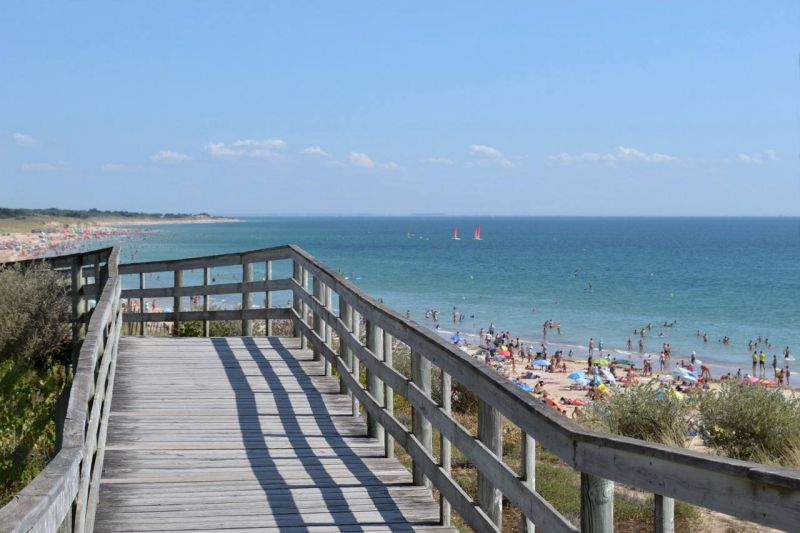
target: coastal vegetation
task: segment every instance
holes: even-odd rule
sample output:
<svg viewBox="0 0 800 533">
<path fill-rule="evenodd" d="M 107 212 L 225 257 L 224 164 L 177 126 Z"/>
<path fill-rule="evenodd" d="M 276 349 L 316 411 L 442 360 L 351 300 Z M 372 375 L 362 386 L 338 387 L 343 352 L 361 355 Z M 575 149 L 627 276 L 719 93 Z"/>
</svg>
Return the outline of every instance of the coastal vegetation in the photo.
<svg viewBox="0 0 800 533">
<path fill-rule="evenodd" d="M 83 219 L 98 218 L 172 218 L 170 219 L 201 217 L 210 217 L 209 213 L 198 213 L 194 214 L 180 213 L 155 213 L 137 212 L 121 210 L 99 210 L 95 208 L 84 210 L 53 208 L 40 209 L 18 208 L 10 208 L 0 207 L 0 219 L 16 218 L 37 216 L 60 217 Z"/>
<path fill-rule="evenodd" d="M 46 265 L 38 264 L 28 267 L 13 266 L 0 269 L 0 398 L 0 506 L 20 490 L 40 472 L 57 451 L 56 409 L 63 406 L 69 381 L 69 367 L 71 348 L 71 337 L 69 323 L 69 302 L 65 280 Z"/>
</svg>

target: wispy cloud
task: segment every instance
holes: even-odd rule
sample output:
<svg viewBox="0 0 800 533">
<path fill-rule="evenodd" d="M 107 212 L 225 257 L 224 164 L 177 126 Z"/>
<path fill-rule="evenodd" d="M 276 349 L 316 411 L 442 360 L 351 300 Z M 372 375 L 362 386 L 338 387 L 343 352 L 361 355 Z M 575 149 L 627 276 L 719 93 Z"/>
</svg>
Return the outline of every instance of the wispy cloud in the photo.
<svg viewBox="0 0 800 533">
<path fill-rule="evenodd" d="M 178 163 L 186 161 L 190 159 L 188 155 L 181 153 L 169 150 L 161 150 L 154 154 L 149 159 L 154 162 L 161 162 Z"/>
<path fill-rule="evenodd" d="M 455 163 L 451 159 L 444 157 L 433 157 L 429 158 L 426 158 L 419 161 L 424 164 L 436 165 L 447 166 L 451 166 Z"/>
<path fill-rule="evenodd" d="M 214 142 L 206 144 L 204 149 L 214 157 L 225 158 L 239 158 L 243 157 L 258 158 L 273 158 L 282 157 L 287 147 L 287 143 L 280 139 L 264 139 L 260 140 L 246 139 L 241 139 L 230 143 Z"/>
<path fill-rule="evenodd" d="M 475 160 L 468 163 L 467 166 L 490 166 L 513 167 L 512 162 L 498 149 L 490 146 L 478 144 L 472 144 L 469 151 L 470 155 L 476 158 Z"/>
<path fill-rule="evenodd" d="M 331 157 L 325 150 L 320 147 L 315 146 L 313 147 L 307 147 L 303 149 L 301 153 L 304 155 L 319 157 Z"/>
<path fill-rule="evenodd" d="M 381 163 L 374 161 L 370 156 L 365 153 L 353 151 L 349 153 L 348 160 L 351 165 L 362 168 L 373 168 L 396 169 L 400 166 L 393 162 Z"/>
<path fill-rule="evenodd" d="M 38 143 L 36 139 L 28 135 L 19 132 L 15 132 L 12 136 L 15 143 L 21 146 L 32 146 Z"/>
<path fill-rule="evenodd" d="M 113 173 L 124 172 L 128 172 L 136 170 L 136 167 L 124 164 L 118 163 L 109 163 L 102 165 L 101 170 L 104 172 Z"/>
<path fill-rule="evenodd" d="M 30 163 L 26 163 L 21 166 L 21 169 L 26 172 L 51 171 L 57 170 L 60 166 L 45 162 L 32 162 Z"/>
<path fill-rule="evenodd" d="M 773 149 L 767 149 L 762 152 L 758 152 L 750 154 L 740 153 L 736 156 L 738 160 L 743 163 L 753 165 L 760 165 L 769 160 L 772 161 L 777 160 L 777 151 Z"/>
<path fill-rule="evenodd" d="M 678 158 L 674 156 L 656 152 L 649 153 L 634 148 L 622 146 L 617 146 L 613 152 L 604 153 L 588 152 L 577 154 L 572 154 L 564 152 L 549 156 L 548 160 L 551 163 L 568 165 L 573 163 L 596 162 L 608 163 L 612 165 L 621 162 L 627 162 L 638 161 L 656 163 L 660 163 L 676 161 Z"/>
</svg>

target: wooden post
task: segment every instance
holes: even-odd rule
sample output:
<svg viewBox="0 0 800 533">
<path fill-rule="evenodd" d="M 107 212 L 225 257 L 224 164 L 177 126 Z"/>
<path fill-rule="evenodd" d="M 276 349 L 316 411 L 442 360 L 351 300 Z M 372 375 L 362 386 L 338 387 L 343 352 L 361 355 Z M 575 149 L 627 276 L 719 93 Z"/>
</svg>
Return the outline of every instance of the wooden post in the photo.
<svg viewBox="0 0 800 533">
<path fill-rule="evenodd" d="M 361 319 L 359 313 L 350 307 L 351 315 L 351 325 L 354 337 L 360 344 Z M 360 384 L 360 360 L 353 353 L 352 360 L 352 373 L 356 383 Z M 352 416 L 356 417 L 360 415 L 360 403 L 355 394 L 351 394 L 351 398 Z"/>
<path fill-rule="evenodd" d="M 272 308 L 272 296 L 271 292 L 268 286 L 271 279 L 272 281 L 272 261 L 266 261 L 265 280 L 267 287 L 265 291 L 265 308 L 268 310 Z M 273 335 L 273 325 L 272 320 L 266 318 L 265 329 L 265 333 L 268 337 Z"/>
<path fill-rule="evenodd" d="M 325 306 L 328 311 L 332 313 L 332 289 L 328 286 L 323 286 L 323 290 Z M 331 324 L 325 321 L 324 331 L 325 333 L 325 342 L 332 350 L 333 344 L 333 330 Z M 326 357 L 324 365 L 325 376 L 332 376 L 332 364 Z"/>
<path fill-rule="evenodd" d="M 72 368 L 74 372 L 78 354 L 80 350 L 80 344 L 82 329 L 83 314 L 86 310 L 86 306 L 81 291 L 84 284 L 84 279 L 82 275 L 82 265 L 80 257 L 74 257 L 71 269 L 71 284 L 72 324 L 72 339 L 73 341 Z"/>
<path fill-rule="evenodd" d="M 295 282 L 301 286 L 301 290 L 304 290 L 304 286 L 302 286 L 302 278 L 303 280 L 302 267 L 297 262 L 293 262 L 293 278 Z M 297 313 L 301 320 L 305 320 L 303 313 L 303 306 L 301 298 L 297 294 L 293 293 L 293 310 Z M 293 329 L 295 338 L 300 338 L 300 349 L 306 349 L 306 342 L 305 338 L 302 334 L 300 328 L 295 324 Z"/>
<path fill-rule="evenodd" d="M 367 324 L 368 339 L 368 347 L 378 361 L 383 361 L 383 331 L 370 320 Z M 367 379 L 369 393 L 375 399 L 379 406 L 384 407 L 384 391 L 383 384 L 374 372 L 368 372 Z M 368 437 L 376 438 L 381 444 L 385 444 L 385 434 L 383 429 L 378 422 L 378 418 L 368 412 L 367 415 Z"/>
<path fill-rule="evenodd" d="M 242 268 L 242 336 L 252 336 L 252 321 L 244 318 L 246 311 L 251 308 L 252 300 L 251 293 L 246 289 L 246 284 L 252 282 L 253 274 L 253 263 L 243 263 Z"/>
<path fill-rule="evenodd" d="M 522 479 L 525 485 L 533 491 L 535 491 L 535 454 L 536 448 L 534 439 L 521 430 L 521 461 Z M 535 533 L 535 524 L 524 515 L 522 517 L 522 531 L 526 533 Z"/>
<path fill-rule="evenodd" d="M 314 275 L 312 284 L 313 290 L 313 297 L 324 306 L 325 304 L 324 289 L 320 280 Z M 317 313 L 313 313 L 312 326 L 315 333 L 325 341 L 325 336 L 323 326 L 323 322 L 320 315 Z M 321 352 L 315 348 L 313 348 L 313 360 L 316 361 L 320 360 Z"/>
<path fill-rule="evenodd" d="M 208 290 L 210 283 L 210 267 L 204 267 L 203 281 L 204 291 L 203 311 L 205 312 L 209 311 L 209 297 Z M 210 337 L 210 321 L 207 319 L 203 321 L 203 333 L 204 337 Z"/>
<path fill-rule="evenodd" d="M 145 290 L 145 275 L 142 271 L 139 274 L 139 286 L 140 290 Z M 139 312 L 143 315 L 145 311 L 145 298 L 140 296 L 139 301 Z M 145 337 L 146 333 L 146 323 L 143 319 L 140 322 L 140 335 Z"/>
<path fill-rule="evenodd" d="M 181 297 L 178 295 L 177 290 L 178 288 L 183 286 L 183 270 L 174 270 L 174 286 L 175 290 L 174 297 L 174 304 L 173 309 L 174 313 L 173 328 L 173 334 L 177 334 L 179 330 L 179 314 L 181 311 Z"/>
<path fill-rule="evenodd" d="M 391 335 L 384 331 L 383 336 L 383 354 L 384 362 L 389 368 L 393 368 L 393 347 L 392 343 L 393 339 Z M 384 382 L 384 397 L 385 407 L 389 414 L 394 414 L 393 390 Z M 385 438 L 385 456 L 388 458 L 394 458 L 395 454 L 395 443 L 394 439 L 390 434 L 386 433 Z"/>
<path fill-rule="evenodd" d="M 613 533 L 613 508 L 614 486 L 613 481 L 606 480 L 587 473 L 581 473 L 581 531 L 585 533 Z"/>
<path fill-rule="evenodd" d="M 431 365 L 430 361 L 423 357 L 416 351 L 412 350 L 411 355 L 411 378 L 413 382 L 426 396 L 430 397 L 431 393 Z M 432 429 L 431 422 L 424 417 L 417 409 L 412 409 L 412 429 L 413 433 L 427 452 L 432 452 Z M 412 465 L 413 481 L 414 485 L 421 486 L 430 487 L 431 483 L 424 475 L 421 468 L 415 464 Z"/>
<path fill-rule="evenodd" d="M 499 412 L 483 400 L 479 400 L 478 413 L 478 439 L 493 453 L 502 459 L 502 417 Z M 502 531 L 502 496 L 499 490 L 478 471 L 478 501 L 480 506 L 491 520 L 497 525 L 498 529 Z"/>
<path fill-rule="evenodd" d="M 656 494 L 654 496 L 654 510 L 655 514 L 654 527 L 656 533 L 674 533 L 674 514 L 675 500 L 671 498 Z"/>
<path fill-rule="evenodd" d="M 350 307 L 344 299 L 345 298 L 339 297 L 339 315 L 347 331 L 352 331 L 352 311 Z M 352 351 L 343 340 L 341 336 L 340 337 L 339 354 L 342 358 L 347 368 L 352 370 L 353 358 Z M 348 394 L 352 395 L 342 378 L 340 376 L 340 394 Z"/>
<path fill-rule="evenodd" d="M 451 385 L 451 376 L 441 369 L 440 385 L 442 408 L 449 417 L 451 414 L 451 402 L 452 398 Z M 449 475 L 451 471 L 451 442 L 440 433 L 440 467 Z M 451 526 L 451 503 L 440 494 L 440 521 L 443 526 Z"/>
<path fill-rule="evenodd" d="M 301 268 L 301 284 L 305 292 L 308 293 L 308 272 L 305 268 Z M 308 323 L 309 317 L 309 309 L 307 304 L 303 301 L 301 302 L 303 322 Z M 304 339 L 302 347 L 304 348 L 307 347 L 307 341 L 308 340 Z"/>
</svg>

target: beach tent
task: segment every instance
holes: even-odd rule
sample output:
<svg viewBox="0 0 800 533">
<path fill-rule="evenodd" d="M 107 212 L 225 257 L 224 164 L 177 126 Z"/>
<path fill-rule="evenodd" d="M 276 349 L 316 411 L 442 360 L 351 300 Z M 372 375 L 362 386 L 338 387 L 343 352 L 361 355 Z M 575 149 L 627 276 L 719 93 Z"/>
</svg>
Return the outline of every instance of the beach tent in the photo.
<svg viewBox="0 0 800 533">
<path fill-rule="evenodd" d="M 532 365 L 535 366 L 542 366 L 542 367 L 551 365 L 550 364 L 550 362 L 544 359 L 538 359 L 534 361 L 533 361 Z"/>
</svg>

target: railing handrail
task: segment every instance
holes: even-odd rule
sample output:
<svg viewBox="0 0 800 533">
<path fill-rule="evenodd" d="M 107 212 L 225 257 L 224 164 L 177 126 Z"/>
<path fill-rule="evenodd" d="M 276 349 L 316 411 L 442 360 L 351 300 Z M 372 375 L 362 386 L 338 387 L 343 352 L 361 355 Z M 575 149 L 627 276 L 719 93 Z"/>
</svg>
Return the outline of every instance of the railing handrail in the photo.
<svg viewBox="0 0 800 533">
<path fill-rule="evenodd" d="M 96 387 L 95 372 L 100 357 L 105 357 L 104 348 L 116 352 L 116 346 L 109 346 L 110 339 L 115 345 L 118 331 L 109 331 L 109 324 L 116 327 L 113 314 L 118 307 L 121 284 L 117 268 L 120 248 L 114 247 L 84 253 L 23 261 L 22 265 L 40 262 L 52 264 L 56 269 L 70 265 L 76 260 L 80 260 L 78 269 L 91 265 L 95 267 L 105 260 L 107 274 L 102 291 L 91 314 L 76 362 L 63 428 L 63 435 L 60 450 L 36 478 L 18 493 L 0 511 L 0 531 L 55 531 L 66 521 L 70 521 L 74 501 L 85 493 L 87 500 L 90 494 L 88 484 L 84 481 L 103 463 L 92 465 L 86 458 L 87 433 L 90 429 L 89 401 L 94 398 L 93 409 L 99 409 L 103 402 L 97 402 L 100 392 Z M 94 509 L 87 509 L 84 500 L 84 508 L 76 507 L 76 517 L 82 526 L 86 524 L 87 510 L 90 517 Z M 109 359 L 99 373 L 108 376 Z M 97 424 L 99 432 L 100 419 L 97 414 Z"/>
</svg>

